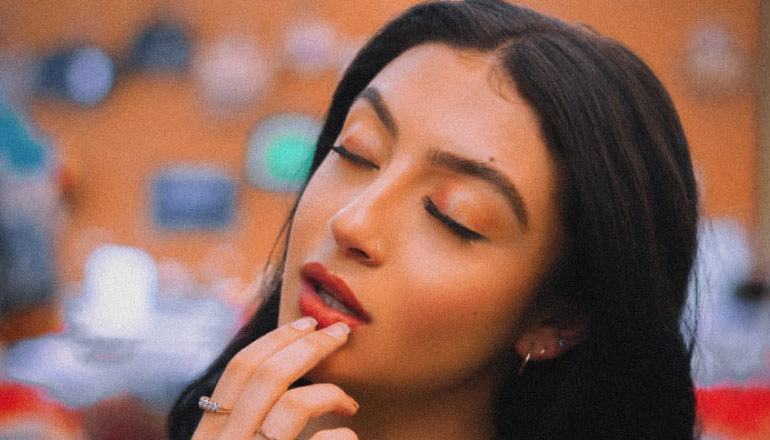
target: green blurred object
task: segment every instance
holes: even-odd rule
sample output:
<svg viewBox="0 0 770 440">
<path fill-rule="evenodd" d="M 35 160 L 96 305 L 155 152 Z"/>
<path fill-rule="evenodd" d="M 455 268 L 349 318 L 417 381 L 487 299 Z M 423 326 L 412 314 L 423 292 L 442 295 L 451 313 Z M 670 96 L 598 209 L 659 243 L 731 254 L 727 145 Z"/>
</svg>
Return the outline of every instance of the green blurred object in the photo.
<svg viewBox="0 0 770 440">
<path fill-rule="evenodd" d="M 313 154 L 315 147 L 315 142 L 305 134 L 298 132 L 288 132 L 277 136 L 272 142 L 264 151 L 266 158 L 266 166 L 271 176 L 278 181 L 288 183 L 302 182 L 306 179 L 312 162 Z"/>
<path fill-rule="evenodd" d="M 285 113 L 271 116 L 259 122 L 253 131 L 248 141 L 245 164 L 247 181 L 251 184 L 267 191 L 290 192 L 299 191 L 307 178 L 315 151 L 316 141 L 321 129 L 320 122 L 309 116 L 296 113 Z"/>
</svg>

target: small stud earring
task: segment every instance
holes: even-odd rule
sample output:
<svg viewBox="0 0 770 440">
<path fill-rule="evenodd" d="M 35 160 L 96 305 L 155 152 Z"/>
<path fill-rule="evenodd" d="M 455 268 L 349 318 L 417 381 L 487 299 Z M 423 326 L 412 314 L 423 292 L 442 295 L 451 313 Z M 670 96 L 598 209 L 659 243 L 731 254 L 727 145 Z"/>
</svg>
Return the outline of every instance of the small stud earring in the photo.
<svg viewBox="0 0 770 440">
<path fill-rule="evenodd" d="M 561 348 L 562 348 L 566 345 L 566 341 L 562 338 L 559 338 L 557 342 L 558 346 Z"/>
<path fill-rule="evenodd" d="M 364 257 L 364 261 L 368 263 L 372 263 L 373 262 L 378 261 L 379 257 L 380 249 L 380 245 L 378 241 L 376 241 L 375 244 L 375 248 L 373 252 L 367 253 L 363 251 L 361 251 L 361 253 Z"/>
</svg>

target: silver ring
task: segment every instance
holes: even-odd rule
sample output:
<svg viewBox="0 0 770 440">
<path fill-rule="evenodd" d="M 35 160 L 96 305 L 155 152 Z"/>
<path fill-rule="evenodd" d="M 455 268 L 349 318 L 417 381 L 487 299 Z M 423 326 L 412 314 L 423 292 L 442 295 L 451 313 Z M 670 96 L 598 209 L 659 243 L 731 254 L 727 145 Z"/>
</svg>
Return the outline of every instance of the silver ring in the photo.
<svg viewBox="0 0 770 440">
<path fill-rule="evenodd" d="M 266 440 L 277 440 L 276 438 L 267 434 L 263 431 L 262 427 L 260 427 L 257 433 L 258 435 L 262 437 Z"/>
<path fill-rule="evenodd" d="M 218 403 L 212 400 L 207 396 L 200 396 L 198 403 L 198 407 L 203 410 L 209 412 L 219 414 L 228 414 L 232 411 L 223 407 Z"/>
</svg>

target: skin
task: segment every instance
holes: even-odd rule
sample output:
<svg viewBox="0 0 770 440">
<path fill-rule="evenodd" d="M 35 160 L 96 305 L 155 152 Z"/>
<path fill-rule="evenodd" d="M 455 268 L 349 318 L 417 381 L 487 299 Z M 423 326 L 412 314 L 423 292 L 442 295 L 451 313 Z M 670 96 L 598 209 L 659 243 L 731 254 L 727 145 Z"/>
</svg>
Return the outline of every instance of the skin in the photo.
<svg viewBox="0 0 770 440">
<path fill-rule="evenodd" d="M 536 290 L 561 253 L 563 245 L 557 199 L 557 172 L 540 134 L 537 115 L 518 94 L 492 54 L 456 50 L 440 44 L 427 44 L 408 50 L 383 69 L 370 84 L 390 117 L 377 112 L 371 99 L 360 97 L 352 106 L 337 142 L 368 165 L 331 151 L 306 187 L 293 221 L 281 295 L 279 328 L 248 346 L 231 361 L 211 398 L 234 411 L 228 415 L 206 413 L 194 438 L 265 438 L 255 434 L 260 426 L 275 438 L 368 438 L 492 438 L 492 397 L 503 376 L 518 368 L 521 358 L 530 355 L 530 363 L 558 356 L 578 342 L 582 328 L 555 326 L 552 314 L 530 308 Z M 372 320 L 348 335 L 339 323 L 321 331 L 290 324 L 302 318 L 298 303 L 301 286 L 300 267 L 309 262 L 319 262 L 346 282 Z M 526 213 L 526 224 L 500 189 L 483 179 L 461 173 L 429 160 L 436 149 L 492 167 L 515 186 Z M 482 235 L 483 239 L 465 240 L 425 208 L 425 197 L 444 215 Z M 316 384 L 286 391 L 291 382 L 304 375 Z"/>
</svg>

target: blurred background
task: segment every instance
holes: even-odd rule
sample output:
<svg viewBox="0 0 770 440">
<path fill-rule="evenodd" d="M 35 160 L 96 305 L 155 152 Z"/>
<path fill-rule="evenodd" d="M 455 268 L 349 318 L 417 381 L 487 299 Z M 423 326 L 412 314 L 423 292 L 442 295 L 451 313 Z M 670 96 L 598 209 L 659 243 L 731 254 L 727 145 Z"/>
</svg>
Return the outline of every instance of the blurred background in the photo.
<svg viewBox="0 0 770 440">
<path fill-rule="evenodd" d="M 83 439 L 164 438 L 163 421 L 177 393 L 207 365 L 257 306 L 261 274 L 309 164 L 319 127 L 337 80 L 357 49 L 388 19 L 417 1 L 406 0 L 265 0 L 177 1 L 0 0 L 0 438 Z M 529 0 L 520 3 L 571 22 L 580 22 L 623 42 L 649 63 L 671 93 L 686 129 L 703 194 L 701 252 L 698 268 L 698 308 L 688 319 L 699 319 L 699 342 L 693 363 L 705 439 L 770 439 L 770 212 L 770 14 L 770 2 L 751 0 Z"/>
</svg>

